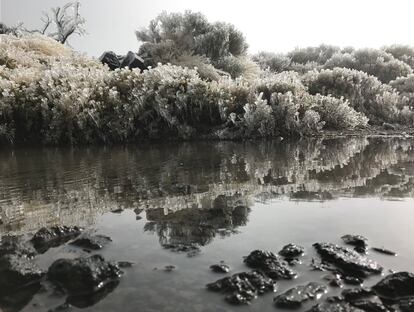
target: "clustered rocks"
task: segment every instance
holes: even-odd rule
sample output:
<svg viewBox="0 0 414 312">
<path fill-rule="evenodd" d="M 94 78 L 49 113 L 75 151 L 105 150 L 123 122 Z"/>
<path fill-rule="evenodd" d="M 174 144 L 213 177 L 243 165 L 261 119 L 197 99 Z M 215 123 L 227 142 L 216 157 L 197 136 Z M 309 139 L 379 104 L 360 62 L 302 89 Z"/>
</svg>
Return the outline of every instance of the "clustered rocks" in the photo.
<svg viewBox="0 0 414 312">
<path fill-rule="evenodd" d="M 376 262 L 367 258 L 368 248 L 368 239 L 359 235 L 346 235 L 341 238 L 345 244 L 353 245 L 355 250 L 330 243 L 316 243 L 312 245 L 321 259 L 312 259 L 311 267 L 317 270 L 331 272 L 322 278 L 322 282 L 315 281 L 293 287 L 276 296 L 273 300 L 275 307 L 293 309 L 302 307 L 306 302 L 319 300 L 323 295 L 326 299 L 322 302 L 316 303 L 306 312 L 414 312 L 414 274 L 407 272 L 399 272 L 388 275 L 370 288 L 362 287 L 364 279 L 372 275 L 379 275 L 385 270 Z M 214 291 L 224 293 L 226 301 L 234 304 L 247 304 L 264 293 L 277 291 L 277 280 L 283 279 L 288 280 L 295 278 L 299 274 L 288 267 L 287 259 L 297 259 L 305 253 L 305 248 L 292 244 L 288 244 L 276 255 L 269 251 L 255 250 L 243 259 L 247 266 L 255 269 L 254 271 L 237 273 L 208 284 L 207 288 Z M 342 287 L 343 284 L 354 285 L 354 288 L 346 288 L 338 295 L 328 297 L 329 287 Z M 396 255 L 396 253 L 383 248 L 370 248 L 387 255 Z"/>
<path fill-rule="evenodd" d="M 60 246 L 67 243 L 88 251 L 100 249 L 112 240 L 108 237 L 101 235 L 93 235 L 89 233 L 84 233 L 80 227 L 55 226 L 48 228 L 42 228 L 29 239 L 25 236 L 3 236 L 0 243 L 0 301 L 8 303 L 14 309 L 20 306 L 24 307 L 45 283 L 49 284 L 65 293 L 66 297 L 65 305 L 71 305 L 82 308 L 93 304 L 103 298 L 117 286 L 122 272 L 119 266 L 128 267 L 124 263 L 131 264 L 126 262 L 114 263 L 107 261 L 101 256 L 96 254 L 89 257 L 80 257 L 72 259 L 61 258 L 53 262 L 46 271 L 39 268 L 35 261 L 36 256 L 45 252 L 51 248 Z"/>
<path fill-rule="evenodd" d="M 111 51 L 105 51 L 99 59 L 102 63 L 107 65 L 112 70 L 126 68 L 132 69 L 137 68 L 142 71 L 148 68 L 144 65 L 144 60 L 135 53 L 130 51 L 124 56 L 118 55 Z"/>
</svg>

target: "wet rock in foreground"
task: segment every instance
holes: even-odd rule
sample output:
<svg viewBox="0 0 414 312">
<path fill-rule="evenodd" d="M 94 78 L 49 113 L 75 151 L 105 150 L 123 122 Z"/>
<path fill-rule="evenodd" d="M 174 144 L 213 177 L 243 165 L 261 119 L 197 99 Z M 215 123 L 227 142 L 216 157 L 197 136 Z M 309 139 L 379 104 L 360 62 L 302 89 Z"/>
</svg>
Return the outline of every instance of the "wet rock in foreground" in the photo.
<svg viewBox="0 0 414 312">
<path fill-rule="evenodd" d="M 235 274 L 231 276 L 220 279 L 213 283 L 207 284 L 207 288 L 213 291 L 220 292 L 226 294 L 225 300 L 233 304 L 244 304 L 248 303 L 259 295 L 263 294 L 267 292 L 272 292 L 276 291 L 276 283 L 272 279 L 265 276 L 262 272 L 256 271 L 252 271 L 250 272 L 244 272 Z"/>
<path fill-rule="evenodd" d="M 342 270 L 348 275 L 365 276 L 371 274 L 378 274 L 382 272 L 383 268 L 378 264 L 353 250 L 333 244 L 329 243 L 317 243 L 313 245 L 323 260 L 329 262 L 333 264 Z"/>
<path fill-rule="evenodd" d="M 367 312 L 363 310 L 353 306 L 349 303 L 345 301 L 341 298 L 335 297 L 329 297 L 325 302 L 317 304 L 307 311 L 308 312 Z"/>
<path fill-rule="evenodd" d="M 48 279 L 66 290 L 70 295 L 79 294 L 92 293 L 99 290 L 107 284 L 118 279 L 121 274 L 119 267 L 115 264 L 106 261 L 99 255 L 94 255 L 87 258 L 65 259 L 56 260 L 49 268 L 47 275 Z"/>
<path fill-rule="evenodd" d="M 262 270 L 265 274 L 271 278 L 276 279 L 292 279 L 297 277 L 297 273 L 290 268 L 288 263 L 277 256 L 273 252 L 259 250 L 255 250 L 250 253 L 245 259 L 244 261 L 249 267 Z"/>
<path fill-rule="evenodd" d="M 303 255 L 305 250 L 304 247 L 294 244 L 290 243 L 282 248 L 283 249 L 279 251 L 279 255 L 280 255 L 286 258 L 293 259 L 291 258 L 296 258 Z"/>
<path fill-rule="evenodd" d="M 286 308 L 298 308 L 305 302 L 309 300 L 318 299 L 324 294 L 327 293 L 328 289 L 326 285 L 319 283 L 314 282 L 310 282 L 310 283 L 292 288 L 274 298 L 274 302 L 277 307 Z"/>
<path fill-rule="evenodd" d="M 35 233 L 31 241 L 38 252 L 42 253 L 46 252 L 49 248 L 56 247 L 65 243 L 81 234 L 82 229 L 76 226 L 72 227 L 64 226 L 55 226 L 50 228 L 42 228 Z"/>
<path fill-rule="evenodd" d="M 25 256 L 13 255 L 5 255 L 0 258 L 0 287 L 1 293 L 7 293 L 12 291 L 23 286 L 37 282 L 43 277 L 44 273 L 37 265 Z"/>
<path fill-rule="evenodd" d="M 7 235 L 2 237 L 0 244 L 0 257 L 6 255 L 10 254 L 21 255 L 26 256 L 30 258 L 36 255 L 38 253 L 37 252 L 30 243 L 29 243 L 21 236 L 17 236 Z"/>
<path fill-rule="evenodd" d="M 102 235 L 94 235 L 84 234 L 72 242 L 70 244 L 78 247 L 90 250 L 97 250 L 101 249 L 106 245 L 112 241 L 110 237 Z"/>
<path fill-rule="evenodd" d="M 381 297 L 391 299 L 400 299 L 406 297 L 414 297 L 414 274 L 407 272 L 399 272 L 387 276 L 371 288 Z"/>
</svg>

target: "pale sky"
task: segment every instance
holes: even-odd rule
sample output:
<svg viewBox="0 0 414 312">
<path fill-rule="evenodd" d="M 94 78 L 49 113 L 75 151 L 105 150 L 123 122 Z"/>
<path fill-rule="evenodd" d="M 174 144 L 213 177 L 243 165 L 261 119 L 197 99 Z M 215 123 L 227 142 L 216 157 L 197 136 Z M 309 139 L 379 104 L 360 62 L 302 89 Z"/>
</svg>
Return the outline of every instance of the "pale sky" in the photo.
<svg viewBox="0 0 414 312">
<path fill-rule="evenodd" d="M 123 55 L 129 50 L 137 51 L 138 45 L 134 32 L 138 28 L 147 26 L 150 20 L 163 10 L 170 12 L 182 12 L 187 9 L 204 13 L 210 21 L 224 21 L 232 23 L 245 34 L 251 53 L 259 51 L 286 52 L 296 47 L 314 46 L 323 43 L 341 46 L 368 47 L 378 48 L 384 45 L 396 43 L 406 44 L 414 46 L 414 0 L 377 1 L 373 0 L 346 0 L 341 1 L 331 0 L 256 0 L 252 1 L 234 0 L 150 0 L 82 0 L 81 14 L 87 19 L 86 29 L 88 33 L 85 37 L 72 37 L 70 43 L 76 49 L 98 57 L 103 51 L 112 50 Z M 68 0 L 0 0 L 0 20 L 10 26 L 22 21 L 27 27 L 38 27 L 42 11 L 54 6 L 60 6 Z"/>
</svg>

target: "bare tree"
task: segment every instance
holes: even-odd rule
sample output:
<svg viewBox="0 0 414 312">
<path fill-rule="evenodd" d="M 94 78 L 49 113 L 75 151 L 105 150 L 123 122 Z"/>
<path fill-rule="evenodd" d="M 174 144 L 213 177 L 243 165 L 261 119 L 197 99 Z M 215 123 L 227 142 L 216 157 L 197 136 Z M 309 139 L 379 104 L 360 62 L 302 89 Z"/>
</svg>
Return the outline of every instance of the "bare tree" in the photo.
<svg viewBox="0 0 414 312">
<path fill-rule="evenodd" d="M 83 26 L 85 23 L 85 19 L 79 14 L 80 2 L 78 1 L 74 1 L 68 3 L 62 7 L 51 8 L 51 13 L 43 12 L 43 16 L 40 20 L 43 22 L 43 26 L 39 32 L 45 35 L 49 28 L 54 27 L 53 31 L 47 34 L 47 35 L 64 44 L 71 35 L 76 34 L 80 35 L 84 35 L 86 32 Z"/>
</svg>

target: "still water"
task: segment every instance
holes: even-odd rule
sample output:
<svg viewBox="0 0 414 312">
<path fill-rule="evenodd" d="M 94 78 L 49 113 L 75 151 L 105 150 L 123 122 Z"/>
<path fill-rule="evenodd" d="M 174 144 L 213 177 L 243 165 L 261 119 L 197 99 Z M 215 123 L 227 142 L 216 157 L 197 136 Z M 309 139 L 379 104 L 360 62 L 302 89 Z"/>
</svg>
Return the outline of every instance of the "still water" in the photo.
<svg viewBox="0 0 414 312">
<path fill-rule="evenodd" d="M 96 252 L 108 260 L 133 262 L 134 266 L 125 269 L 121 281 L 106 293 L 69 311 L 283 311 L 272 304 L 274 294 L 269 293 L 256 299 L 248 306 L 232 306 L 225 302 L 222 295 L 208 291 L 205 285 L 225 276 L 211 271 L 208 266 L 224 261 L 231 266 L 230 274 L 249 270 L 242 261 L 254 249 L 264 249 L 276 252 L 288 243 L 296 243 L 307 248 L 301 264 L 294 266 L 300 276 L 292 281 L 280 281 L 278 294 L 288 288 L 311 281 L 323 282 L 324 272 L 312 271 L 309 265 L 313 257 L 317 257 L 312 245 L 316 242 L 342 243 L 340 237 L 345 234 L 361 234 L 369 238 L 370 245 L 389 248 L 398 252 L 397 258 L 369 251 L 369 257 L 388 269 L 414 271 L 414 199 L 414 140 L 399 138 L 343 138 L 303 140 L 298 142 L 197 143 L 163 144 L 109 148 L 37 149 L 0 150 L 0 235 L 33 233 L 42 226 L 63 225 L 77 225 L 111 237 L 113 242 Z M 12 305 L 0 301 L 0 307 L 5 311 L 44 311 L 62 304 L 66 298 L 49 291 L 47 286 L 28 294 Z M 54 260 L 64 257 L 71 258 L 90 255 L 68 244 L 50 250 L 34 260 L 45 270 Z M 169 243 L 199 246 L 202 252 L 192 256 L 162 248 Z M 306 311 L 316 302 L 311 302 L 297 311 Z M 381 277 L 366 280 L 368 286 Z M 169 264 L 175 267 L 171 272 L 164 270 Z M 338 294 L 338 290 L 331 289 L 330 295 Z M 120 213 L 110 212 L 122 209 Z"/>
</svg>

